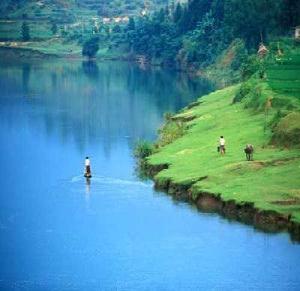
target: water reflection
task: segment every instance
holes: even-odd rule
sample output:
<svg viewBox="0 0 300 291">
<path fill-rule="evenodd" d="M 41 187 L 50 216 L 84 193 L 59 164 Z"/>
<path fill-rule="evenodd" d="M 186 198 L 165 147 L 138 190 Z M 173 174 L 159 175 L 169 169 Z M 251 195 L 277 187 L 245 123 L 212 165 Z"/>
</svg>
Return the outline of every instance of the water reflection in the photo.
<svg viewBox="0 0 300 291">
<path fill-rule="evenodd" d="M 86 178 L 86 197 L 89 197 L 90 192 L 91 178 Z"/>
<path fill-rule="evenodd" d="M 86 210 L 89 211 L 90 211 L 90 203 L 91 187 L 91 178 L 85 178 L 86 182 L 85 180 L 85 200 Z"/>
<path fill-rule="evenodd" d="M 89 79 L 93 80 L 97 80 L 99 76 L 99 69 L 97 63 L 97 62 L 90 60 L 88 61 L 83 61 L 82 64 L 82 68 L 84 73 Z"/>
<path fill-rule="evenodd" d="M 178 73 L 164 71 L 157 69 L 141 70 L 137 66 L 124 63 L 115 63 L 75 62 L 52 61 L 51 63 L 25 63 L 21 65 L 3 64 L 0 73 L 1 80 L 5 74 L 6 84 L 0 81 L 0 86 L 4 88 L 4 95 L 11 98 L 1 101 L 12 109 L 4 112 L 3 120 L 10 126 L 16 126 L 18 122 L 23 122 L 18 115 L 18 109 L 11 101 L 12 96 L 19 96 L 20 92 L 25 93 L 28 98 L 23 106 L 23 114 L 30 125 L 51 138 L 57 136 L 62 144 L 73 142 L 82 155 L 89 146 L 100 142 L 106 155 L 109 156 L 113 145 L 125 139 L 132 146 L 136 139 L 153 139 L 159 126 L 162 122 L 163 112 L 174 112 L 196 98 L 195 96 L 205 94 L 211 90 L 212 86 L 208 81 L 199 79 L 196 80 Z M 14 122 L 9 121 L 14 118 Z"/>
<path fill-rule="evenodd" d="M 22 79 L 23 91 L 26 96 L 27 96 L 27 95 L 29 91 L 29 83 L 30 77 L 31 65 L 27 63 L 26 63 L 22 65 Z"/>
</svg>

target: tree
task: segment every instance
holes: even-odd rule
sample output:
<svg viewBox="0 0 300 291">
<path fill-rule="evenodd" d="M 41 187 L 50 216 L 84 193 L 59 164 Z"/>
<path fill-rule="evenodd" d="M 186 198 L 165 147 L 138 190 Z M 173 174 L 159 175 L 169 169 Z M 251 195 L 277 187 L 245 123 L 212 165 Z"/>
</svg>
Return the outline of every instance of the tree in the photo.
<svg viewBox="0 0 300 291">
<path fill-rule="evenodd" d="M 119 26 L 118 24 L 114 26 L 112 30 L 114 34 L 115 33 L 121 33 L 121 29 L 120 24 Z"/>
<path fill-rule="evenodd" d="M 53 23 L 51 27 L 52 34 L 55 35 L 57 33 L 58 29 L 57 25 L 55 24 L 57 23 Z"/>
<path fill-rule="evenodd" d="M 264 41 L 266 41 L 267 36 L 275 33 L 278 29 L 279 25 L 278 21 L 282 6 L 281 4 L 283 0 L 272 1 L 270 0 L 226 0 L 224 8 L 224 26 L 227 27 L 231 34 L 236 38 L 240 38 L 246 41 L 247 48 L 256 47 L 261 40 L 261 35 Z"/>
<path fill-rule="evenodd" d="M 135 22 L 133 17 L 130 17 L 129 20 L 127 27 L 127 29 L 128 31 L 136 29 L 135 28 Z"/>
<path fill-rule="evenodd" d="M 287 31 L 292 27 L 299 25 L 300 21 L 300 1 L 298 0 L 285 0 L 283 1 L 282 2 L 281 9 L 281 13 L 280 17 L 281 23 L 285 30 Z"/>
<path fill-rule="evenodd" d="M 92 37 L 83 44 L 82 53 L 82 55 L 88 57 L 90 59 L 95 57 L 99 49 L 99 43 L 98 45 L 99 39 L 98 37 Z"/>
<path fill-rule="evenodd" d="M 21 32 L 22 40 L 25 41 L 29 41 L 31 37 L 30 36 L 30 30 L 29 25 L 25 22 L 23 22 L 21 28 Z"/>
<path fill-rule="evenodd" d="M 173 15 L 173 19 L 175 23 L 178 23 L 182 16 L 182 7 L 179 1 L 176 6 L 176 8 Z"/>
</svg>

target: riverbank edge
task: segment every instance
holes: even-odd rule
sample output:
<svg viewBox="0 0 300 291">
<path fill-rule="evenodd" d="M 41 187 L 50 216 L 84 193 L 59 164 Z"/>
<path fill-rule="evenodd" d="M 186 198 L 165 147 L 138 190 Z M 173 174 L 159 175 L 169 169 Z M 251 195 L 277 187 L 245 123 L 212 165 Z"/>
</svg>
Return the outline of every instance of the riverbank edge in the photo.
<svg viewBox="0 0 300 291">
<path fill-rule="evenodd" d="M 1 46 L 0 49 L 0 55 L 1 55 L 5 54 L 6 58 L 8 53 L 8 57 L 12 58 L 16 58 L 25 57 L 30 60 L 30 59 L 45 58 L 47 59 L 52 58 L 64 59 L 68 60 L 72 59 L 86 61 L 84 60 L 88 60 L 80 54 L 72 53 L 46 53 L 42 51 L 36 49 L 30 48 L 21 47 L 17 47 Z M 117 57 L 113 56 L 111 57 L 107 56 L 109 57 L 99 57 L 95 58 L 95 61 L 114 60 L 122 61 L 123 60 L 129 60 L 129 58 L 127 57 L 123 57 L 119 56 Z"/>
<path fill-rule="evenodd" d="M 87 61 L 89 60 L 87 58 L 78 53 L 63 53 L 58 51 L 57 53 L 47 53 L 42 51 L 38 49 L 22 47 L 4 46 L 0 46 L 0 56 L 4 54 L 10 58 L 16 58 L 25 57 L 28 59 L 54 58 L 70 60 L 72 59 L 76 60 Z M 94 58 L 90 59 L 90 61 L 123 61 L 132 62 L 138 64 L 142 67 L 155 67 L 168 68 L 169 66 L 163 64 L 157 61 L 150 61 L 141 57 L 140 55 L 124 54 L 123 55 L 119 54 L 120 55 L 99 55 Z M 177 71 L 188 73 L 197 76 L 201 76 L 207 78 L 206 72 L 199 72 L 194 70 L 188 69 L 185 70 L 172 67 Z"/>
<path fill-rule="evenodd" d="M 291 216 L 286 216 L 273 210 L 265 210 L 255 207 L 253 202 L 247 202 L 239 203 L 234 200 L 230 200 L 226 201 L 221 198 L 221 194 L 198 191 L 193 188 L 193 185 L 200 180 L 207 177 L 203 177 L 191 182 L 183 184 L 174 182 L 170 179 L 158 180 L 155 176 L 160 172 L 168 168 L 168 164 L 151 165 L 146 158 L 140 161 L 140 166 L 144 174 L 152 180 L 153 180 L 155 190 L 162 191 L 170 195 L 176 200 L 186 202 L 196 206 L 199 211 L 207 213 L 216 213 L 231 221 L 235 221 L 254 226 L 254 228 L 264 232 L 271 233 L 288 232 L 292 241 L 300 242 L 300 223 L 291 220 Z"/>
<path fill-rule="evenodd" d="M 71 60 L 87 62 L 91 61 L 95 62 L 116 61 L 134 63 L 143 67 L 163 67 L 162 65 L 155 63 L 149 63 L 151 62 L 144 63 L 140 62 L 139 56 L 120 55 L 112 56 L 98 56 L 92 59 L 88 59 L 80 54 L 68 53 L 70 54 L 60 53 L 46 53 L 36 49 L 20 47 L 10 47 L 0 46 L 0 58 L 14 60 L 24 59 L 29 60 L 43 60 L 41 59 L 47 60 L 52 59 Z M 191 73 L 187 71 L 186 73 Z"/>
<path fill-rule="evenodd" d="M 46 60 L 53 59 L 70 60 L 86 62 L 92 61 L 95 62 L 115 61 L 132 63 L 138 65 L 143 69 L 148 68 L 155 68 L 168 69 L 172 68 L 174 71 L 184 73 L 190 76 L 194 77 L 198 77 L 210 80 L 216 87 L 220 88 L 224 88 L 224 78 L 221 82 L 218 77 L 211 76 L 208 70 L 197 71 L 197 70 L 187 68 L 185 69 L 179 68 L 175 66 L 168 66 L 156 61 L 141 60 L 141 57 L 138 55 L 131 55 L 127 54 L 123 55 L 105 56 L 98 56 L 90 60 L 80 54 L 68 53 L 68 54 L 59 52 L 57 53 L 46 53 L 37 49 L 21 47 L 0 46 L 0 58 L 13 60 L 18 59 L 26 58 L 26 60 L 40 60 L 44 59 Z M 227 79 L 227 86 L 234 83 L 232 79 Z"/>
</svg>

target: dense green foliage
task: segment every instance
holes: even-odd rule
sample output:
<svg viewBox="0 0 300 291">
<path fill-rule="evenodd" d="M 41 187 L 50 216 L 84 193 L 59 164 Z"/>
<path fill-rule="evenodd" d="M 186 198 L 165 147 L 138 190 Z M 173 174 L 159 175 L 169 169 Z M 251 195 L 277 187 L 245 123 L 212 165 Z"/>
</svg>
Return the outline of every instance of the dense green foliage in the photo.
<svg viewBox="0 0 300 291">
<path fill-rule="evenodd" d="M 87 56 L 89 59 L 95 57 L 99 48 L 98 41 L 100 40 L 96 37 L 93 37 L 85 42 L 83 46 L 82 53 L 83 56 Z"/>
<path fill-rule="evenodd" d="M 170 63 L 183 67 L 198 69 L 212 64 L 221 53 L 225 49 L 236 39 L 240 39 L 239 49 L 234 56 L 230 56 L 235 59 L 231 65 L 233 70 L 239 69 L 248 54 L 256 51 L 259 43 L 262 39 L 266 41 L 277 35 L 285 35 L 290 33 L 293 27 L 300 23 L 300 1 L 284 0 L 216 0 L 190 0 L 186 5 L 178 3 L 175 7 L 171 5 L 156 12 L 151 16 L 138 19 L 135 27 L 127 36 L 134 52 L 145 56 L 149 59 L 160 59 L 164 63 Z"/>
<path fill-rule="evenodd" d="M 141 160 L 144 159 L 149 156 L 154 152 L 154 148 L 152 144 L 150 142 L 146 141 L 139 141 L 135 146 L 134 152 L 134 156 L 137 158 Z"/>
<path fill-rule="evenodd" d="M 98 37 L 99 51 L 96 56 L 114 58 L 118 57 L 136 58 L 144 62 L 150 62 L 154 64 L 175 66 L 180 69 L 202 72 L 204 68 L 214 79 L 216 70 L 223 73 L 217 77 L 225 86 L 229 80 L 233 82 L 248 78 L 259 69 L 259 65 L 254 57 L 249 57 L 257 52 L 258 45 L 261 40 L 268 44 L 272 40 L 286 36 L 290 37 L 294 27 L 300 24 L 300 2 L 296 0 L 204 0 L 170 1 L 161 0 L 141 1 L 116 0 L 112 1 L 80 0 L 62 1 L 46 0 L 37 4 L 32 0 L 10 0 L 0 4 L 0 10 L 5 20 L 0 23 L 0 40 L 21 40 L 20 33 L 16 34 L 14 28 L 18 22 L 26 20 L 31 29 L 31 38 L 36 42 L 27 45 L 31 49 L 40 48 L 43 52 L 45 47 L 56 45 L 57 55 L 61 47 L 67 47 L 66 52 L 79 53 L 83 44 L 94 37 Z"/>
<path fill-rule="evenodd" d="M 179 120 L 168 119 L 170 120 L 166 120 L 165 124 L 159 129 L 159 138 L 156 144 L 159 147 L 163 146 L 172 142 L 177 139 L 183 135 L 186 129 L 186 124 Z"/>
<path fill-rule="evenodd" d="M 25 22 L 23 22 L 21 28 L 21 32 L 22 40 L 25 41 L 29 41 L 30 39 L 30 30 L 29 25 Z"/>
<path fill-rule="evenodd" d="M 51 27 L 51 31 L 54 36 L 58 31 L 58 28 L 56 23 L 53 23 Z"/>
<path fill-rule="evenodd" d="M 265 130 L 269 128 L 272 134 L 270 142 L 277 146 L 294 147 L 292 146 L 300 147 L 300 119 L 299 121 L 300 103 L 300 48 L 294 48 L 290 47 L 290 51 L 286 50 L 285 55 L 281 56 L 276 55 L 272 50 L 272 43 L 268 57 L 262 60 L 258 60 L 261 68 L 263 63 L 264 70 L 264 77 L 262 78 L 259 70 L 252 77 L 241 84 L 234 97 L 233 102 L 241 102 L 245 108 L 261 112 L 265 114 Z"/>
</svg>

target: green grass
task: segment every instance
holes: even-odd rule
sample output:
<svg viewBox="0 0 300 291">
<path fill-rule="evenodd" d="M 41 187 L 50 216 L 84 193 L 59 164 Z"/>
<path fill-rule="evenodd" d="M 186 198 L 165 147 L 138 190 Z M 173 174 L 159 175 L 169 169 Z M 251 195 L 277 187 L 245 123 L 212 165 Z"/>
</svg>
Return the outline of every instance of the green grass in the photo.
<svg viewBox="0 0 300 291">
<path fill-rule="evenodd" d="M 44 41 L 34 42 L 30 41 L 25 43 L 26 42 L 20 42 L 4 43 L 4 45 L 3 46 L 0 42 L 0 47 L 13 47 L 18 49 L 22 49 L 34 51 L 42 53 L 48 55 L 54 55 L 63 57 L 64 56 L 68 57 L 77 56 L 75 57 L 81 56 L 81 52 L 82 48 L 75 42 L 64 42 L 63 39 L 59 39 L 53 38 L 54 39 L 49 39 Z"/>
<path fill-rule="evenodd" d="M 21 30 L 22 22 L 24 21 L 18 20 L 11 20 L 9 21 L 5 20 L 1 20 L 0 23 L 0 39 L 3 40 L 21 40 Z M 29 25 L 31 38 L 35 40 L 42 40 L 51 38 L 52 36 L 51 29 L 50 31 L 51 26 L 48 22 L 38 21 L 26 21 Z"/>
<path fill-rule="evenodd" d="M 287 93 L 291 92 L 296 95 L 300 99 L 300 79 L 299 74 L 300 60 L 300 56 L 299 51 L 297 54 L 293 53 L 287 54 L 287 55 L 277 59 L 272 65 L 268 66 L 267 73 L 268 81 L 270 86 L 274 91 Z"/>
<path fill-rule="evenodd" d="M 256 81 L 256 85 L 260 91 L 256 95 L 248 97 L 237 103 L 231 102 L 239 89 L 239 85 L 220 90 L 201 98 L 201 104 L 188 110 L 185 110 L 176 117 L 186 117 L 195 116 L 196 118 L 187 123 L 190 127 L 182 137 L 159 149 L 157 153 L 149 157 L 149 162 L 154 165 L 166 163 L 170 165 L 168 169 L 164 170 L 157 175 L 155 179 L 170 179 L 176 183 L 185 183 L 207 176 L 207 178 L 193 185 L 195 193 L 203 191 L 220 194 L 224 200 L 233 199 L 238 202 L 253 202 L 258 208 L 266 210 L 274 210 L 283 214 L 292 214 L 292 219 L 300 223 L 300 151 L 298 145 L 287 148 L 283 146 L 276 146 L 271 142 L 274 135 L 270 126 L 266 126 L 274 119 L 278 108 L 285 107 L 277 103 L 277 107 L 270 109 L 267 116 L 263 107 L 267 98 L 271 97 L 276 100 L 293 104 L 289 112 L 286 106 L 286 121 L 282 118 L 277 125 L 281 129 L 288 124 L 289 130 L 299 128 L 300 124 L 289 124 L 293 122 L 298 123 L 299 118 L 300 101 L 293 90 L 288 90 L 286 84 L 291 80 L 285 76 L 285 80 L 282 86 L 275 90 L 271 87 L 278 82 L 277 76 L 270 76 L 267 81 Z M 247 143 L 254 144 L 254 161 L 247 163 L 243 150 Z M 217 151 L 218 139 L 220 135 L 224 135 L 226 140 L 226 147 L 227 151 L 225 156 L 220 156 Z M 300 67 L 297 67 L 298 79 L 300 75 Z M 295 80 L 299 81 L 292 72 L 292 76 Z M 279 69 L 285 71 L 284 65 Z M 288 113 L 294 115 L 289 117 Z"/>
</svg>

